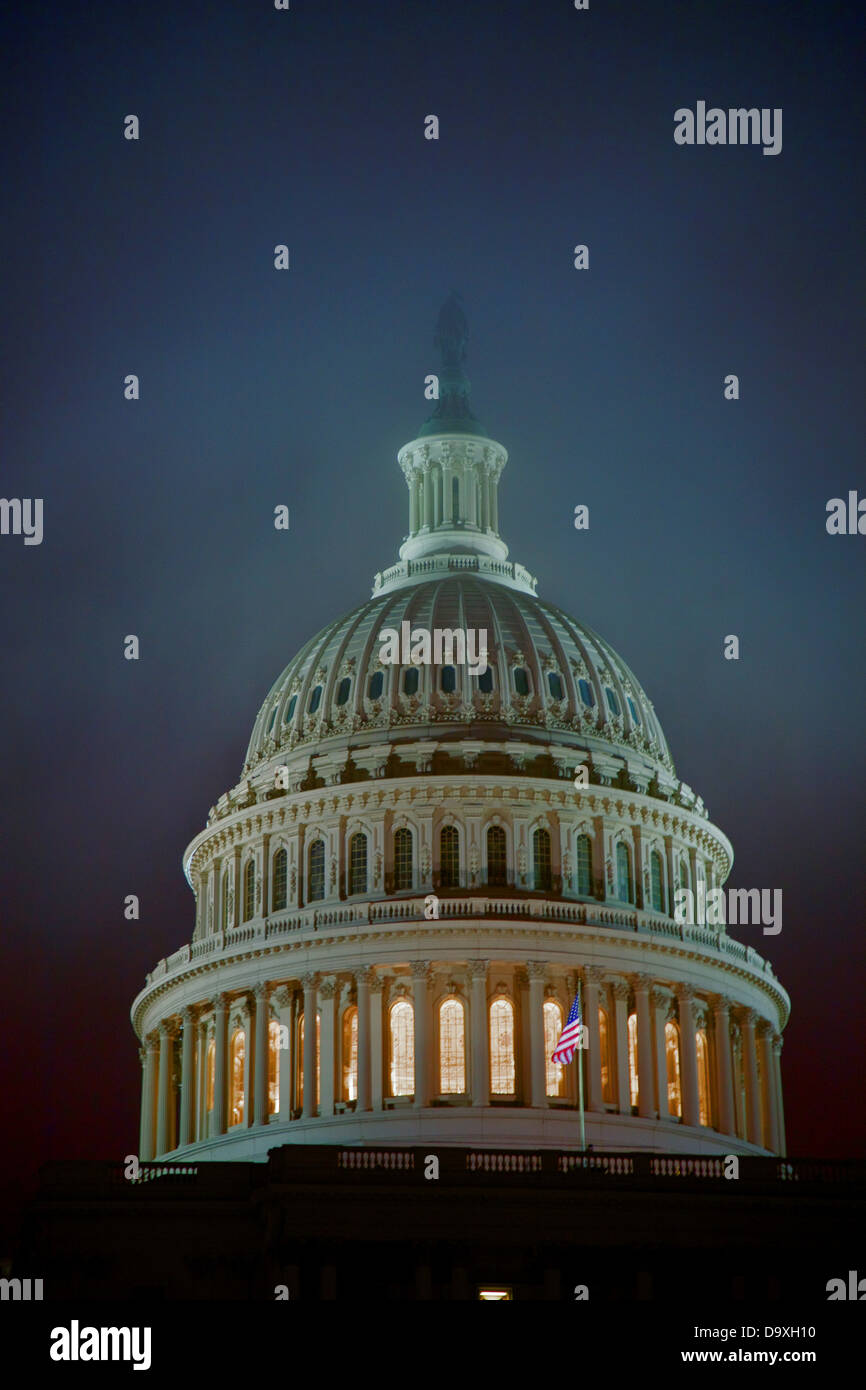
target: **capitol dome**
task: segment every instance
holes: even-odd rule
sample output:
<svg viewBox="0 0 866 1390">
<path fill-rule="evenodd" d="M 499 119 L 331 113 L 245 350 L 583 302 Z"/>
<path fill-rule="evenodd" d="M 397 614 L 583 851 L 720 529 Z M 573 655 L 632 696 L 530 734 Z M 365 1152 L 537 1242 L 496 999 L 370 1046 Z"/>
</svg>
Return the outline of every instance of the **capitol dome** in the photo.
<svg viewBox="0 0 866 1390">
<path fill-rule="evenodd" d="M 790 1004 L 768 961 L 718 927 L 675 920 L 674 891 L 708 892 L 726 882 L 733 860 L 731 845 L 677 773 L 652 703 L 623 659 L 590 628 L 536 595 L 536 580 L 510 554 L 498 531 L 498 485 L 508 455 L 473 415 L 464 368 L 467 325 L 454 295 L 440 313 L 438 398 L 420 433 L 397 456 L 409 493 L 409 530 L 394 565 L 376 574 L 371 598 L 309 640 L 273 684 L 257 715 L 239 782 L 222 795 L 183 858 L 197 906 L 193 938 L 151 972 L 131 1011 L 143 1067 L 140 1158 L 261 1159 L 277 1144 L 457 1143 L 502 1148 L 575 1147 L 582 1131 L 595 1149 L 715 1154 L 785 1152 L 779 1053 Z M 552 1063 L 551 1053 L 579 988 L 588 1044 L 569 1068 Z"/>
</svg>

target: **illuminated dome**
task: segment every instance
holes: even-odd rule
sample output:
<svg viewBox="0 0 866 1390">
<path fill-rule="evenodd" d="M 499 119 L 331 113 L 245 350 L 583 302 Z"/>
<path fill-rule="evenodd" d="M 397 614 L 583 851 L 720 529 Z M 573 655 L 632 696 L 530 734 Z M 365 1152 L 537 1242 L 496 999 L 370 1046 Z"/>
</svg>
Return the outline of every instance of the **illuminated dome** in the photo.
<svg viewBox="0 0 866 1390">
<path fill-rule="evenodd" d="M 258 712 L 239 782 L 221 796 L 183 859 L 198 904 L 193 939 L 155 967 L 132 1009 L 143 1068 L 140 1157 L 263 1159 L 274 1145 L 415 1143 L 567 1148 L 577 1143 L 578 1065 L 582 1067 L 587 1142 L 597 1149 L 688 1153 L 785 1152 L 779 1052 L 790 1004 L 768 961 L 718 927 L 684 925 L 672 915 L 675 890 L 709 891 L 724 884 L 732 864 L 732 846 L 676 772 L 652 703 L 623 659 L 590 628 L 535 595 L 535 579 L 509 556 L 498 529 L 498 485 L 508 455 L 472 414 L 465 371 L 466 321 L 456 295 L 441 312 L 436 337 L 442 360 L 432 415 L 397 457 L 409 494 L 409 529 L 395 564 L 375 576 L 373 597 L 311 638 L 280 674 Z M 589 1045 L 567 1069 L 550 1056 L 579 983 Z M 308 1042 L 306 1020 L 316 1016 L 315 1044 Z"/>
</svg>

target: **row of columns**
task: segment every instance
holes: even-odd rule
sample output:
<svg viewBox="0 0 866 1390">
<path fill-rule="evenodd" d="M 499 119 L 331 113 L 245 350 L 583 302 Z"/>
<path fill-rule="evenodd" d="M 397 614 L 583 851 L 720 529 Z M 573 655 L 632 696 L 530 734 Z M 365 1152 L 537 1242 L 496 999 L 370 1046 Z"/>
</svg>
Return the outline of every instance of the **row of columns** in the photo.
<svg viewBox="0 0 866 1390">
<path fill-rule="evenodd" d="M 628 1046 L 628 1005 L 633 994 L 637 1026 L 638 1114 L 646 1119 L 669 1117 L 665 1026 L 671 1015 L 671 997 L 646 974 L 609 981 L 597 966 L 583 970 L 583 1011 L 589 1044 L 584 1061 L 587 1111 L 632 1114 Z M 140 1054 L 143 1065 L 140 1156 L 145 1161 L 206 1137 L 227 1133 L 229 1088 L 228 1027 L 230 1012 L 244 1006 L 221 992 L 210 1003 L 214 1048 L 212 1113 L 206 1111 L 206 1045 L 197 1010 L 187 1007 L 181 1015 L 179 1133 L 176 1124 L 174 1061 L 177 1032 L 174 1020 L 165 1020 L 146 1039 Z M 252 1020 L 245 1028 L 247 1056 L 245 1126 L 269 1124 L 268 1059 L 272 997 L 291 1046 L 279 1051 L 279 1121 L 287 1121 L 297 1111 L 294 1054 L 299 997 L 293 989 L 258 984 L 252 994 Z M 744 1139 L 777 1153 L 785 1151 L 780 1066 L 781 1041 L 752 1009 L 738 1009 L 746 1096 Z M 301 980 L 305 1026 L 302 1118 L 336 1113 L 337 985 L 312 973 Z M 353 976 L 358 1015 L 357 1112 L 383 1109 L 386 1055 L 381 994 L 387 982 L 375 969 L 362 969 Z M 521 986 L 526 989 L 525 1011 L 515 1009 L 516 1088 L 534 1108 L 548 1105 L 543 1011 L 548 963 L 530 960 Z M 467 1103 L 476 1107 L 490 1104 L 488 960 L 469 960 Z M 737 1135 L 731 1031 L 732 1001 L 723 996 L 709 997 L 715 1026 L 706 1033 L 714 1061 L 710 1117 L 717 1132 Z M 430 961 L 414 961 L 411 966 L 414 1025 L 414 1107 L 426 1107 L 435 1093 Z M 698 1128 L 700 1123 L 696 1009 L 705 1007 L 689 986 L 678 986 L 682 1123 Z M 603 1093 L 599 1007 L 608 1011 L 608 1065 L 612 1072 L 613 1103 Z M 317 1012 L 321 1014 L 320 1091 L 317 1104 L 315 1024 Z M 522 1025 L 529 1058 L 519 1056 Z"/>
<path fill-rule="evenodd" d="M 495 471 L 484 471 L 471 465 L 464 467 L 452 468 L 446 463 L 442 465 L 429 464 L 411 473 L 408 479 L 410 503 L 410 534 L 414 535 L 423 530 L 433 530 L 441 526 L 468 525 L 498 532 L 498 476 Z M 453 481 L 456 477 L 459 488 L 457 509 L 453 504 Z"/>
</svg>

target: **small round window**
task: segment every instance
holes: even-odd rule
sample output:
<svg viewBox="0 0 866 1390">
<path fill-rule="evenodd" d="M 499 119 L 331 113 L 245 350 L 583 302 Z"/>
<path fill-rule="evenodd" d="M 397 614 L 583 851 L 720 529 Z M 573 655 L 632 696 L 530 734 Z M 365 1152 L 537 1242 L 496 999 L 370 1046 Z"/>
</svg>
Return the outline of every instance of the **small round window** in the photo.
<svg viewBox="0 0 866 1390">
<path fill-rule="evenodd" d="M 295 693 L 291 698 L 284 714 L 284 723 L 287 724 L 291 722 L 296 708 L 298 696 Z"/>
<path fill-rule="evenodd" d="M 314 690 L 311 697 L 308 712 L 313 715 L 318 709 L 321 701 L 322 691 L 322 686 L 318 685 Z"/>
<path fill-rule="evenodd" d="M 341 680 L 338 687 L 336 697 L 336 705 L 341 706 L 345 705 L 349 697 L 351 681 L 348 677 Z"/>
<path fill-rule="evenodd" d="M 514 669 L 513 676 L 515 693 L 520 696 L 527 696 L 529 693 L 529 682 L 527 672 L 525 668 L 519 667 Z"/>
<path fill-rule="evenodd" d="M 417 668 L 409 668 L 404 672 L 403 683 L 403 690 L 405 695 L 413 695 L 417 692 L 419 685 L 419 672 Z"/>
<path fill-rule="evenodd" d="M 556 701 L 561 701 L 563 698 L 563 691 L 562 682 L 559 674 L 552 672 L 548 672 L 548 685 L 551 697 Z"/>
<path fill-rule="evenodd" d="M 368 698 L 375 701 L 381 697 L 383 689 L 383 674 L 380 670 L 374 673 L 369 682 L 368 689 Z"/>
</svg>

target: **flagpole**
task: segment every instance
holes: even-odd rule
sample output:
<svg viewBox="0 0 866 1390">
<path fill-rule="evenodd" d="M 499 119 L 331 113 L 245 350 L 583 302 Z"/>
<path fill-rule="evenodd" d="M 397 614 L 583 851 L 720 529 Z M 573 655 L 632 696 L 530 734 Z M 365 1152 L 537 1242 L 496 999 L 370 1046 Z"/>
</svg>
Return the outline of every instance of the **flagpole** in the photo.
<svg viewBox="0 0 866 1390">
<path fill-rule="evenodd" d="M 578 1048 L 578 1077 L 581 1151 L 586 1152 L 584 1102 L 583 1063 L 582 1053 L 584 1049 Z M 578 976 L 577 992 L 579 1016 L 582 1028 L 584 1024 L 582 1012 L 581 989 L 581 982 Z"/>
</svg>

